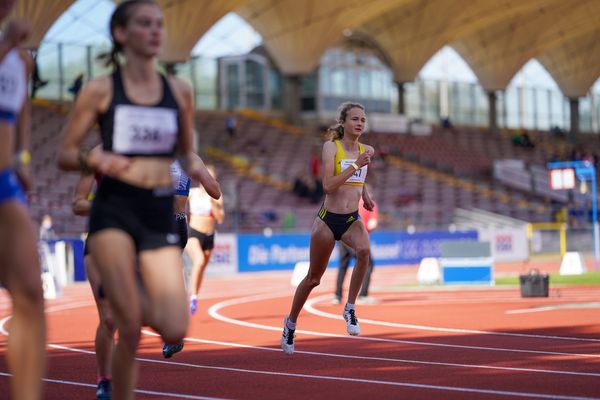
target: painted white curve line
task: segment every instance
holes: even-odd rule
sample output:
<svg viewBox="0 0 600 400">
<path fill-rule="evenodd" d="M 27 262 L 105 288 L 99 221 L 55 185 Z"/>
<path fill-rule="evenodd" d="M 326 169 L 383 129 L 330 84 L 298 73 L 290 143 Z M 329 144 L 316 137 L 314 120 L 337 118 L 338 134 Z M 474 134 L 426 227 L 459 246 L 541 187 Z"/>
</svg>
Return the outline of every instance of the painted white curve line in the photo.
<svg viewBox="0 0 600 400">
<path fill-rule="evenodd" d="M 220 398 L 198 396 L 178 394 L 166 392 L 152 391 L 151 390 L 135 389 L 134 392 L 138 394 L 166 397 L 173 398 L 185 399 L 198 400 L 225 400 Z M 44 382 L 60 384 L 74 386 L 96 388 L 96 384 L 91 384 L 80 382 L 46 378 L 42 378 Z M 0 372 L 0 376 L 10 377 L 13 375 L 5 372 Z"/>
<path fill-rule="evenodd" d="M 66 310 L 79 308 L 95 304 L 93 301 L 83 301 L 78 303 L 66 304 L 58 305 L 50 307 L 45 310 L 45 313 L 49 313 Z M 12 318 L 12 315 L 8 315 L 0 320 L 0 334 L 1 334 L 7 337 L 9 336 L 9 332 L 5 328 L 6 323 Z"/>
<path fill-rule="evenodd" d="M 296 329 L 296 333 L 300 333 L 314 336 L 331 337 L 353 340 L 358 340 L 416 345 L 449 348 L 454 348 L 489 351 L 520 353 L 551 355 L 572 357 L 593 358 L 600 358 L 600 355 L 590 354 L 571 353 L 547 351 L 503 348 L 476 346 L 436 343 L 431 342 L 381 338 L 377 337 L 363 336 L 353 336 L 331 333 L 304 330 Z M 255 301 L 271 299 L 286 296 L 280 293 L 273 293 L 271 294 L 259 295 L 228 300 L 215 304 L 209 308 L 208 313 L 211 317 L 226 323 L 264 330 L 281 331 L 282 328 L 268 325 L 247 322 L 224 316 L 218 312 L 223 308 Z"/>
<path fill-rule="evenodd" d="M 509 310 L 504 313 L 506 314 L 517 314 L 534 313 L 538 312 L 551 311 L 559 309 L 559 307 L 553 306 L 548 306 L 544 307 L 539 307 L 535 308 L 521 309 Z"/>
<path fill-rule="evenodd" d="M 523 397 L 556 400 L 600 400 L 600 398 L 536 393 L 495 390 L 437 385 L 418 384 L 412 383 L 356 378 L 351 378 L 331 376 L 291 373 L 272 371 L 244 369 L 240 368 L 203 365 L 180 362 L 159 360 L 136 357 L 136 361 L 158 364 L 213 370 L 263 375 L 270 375 L 287 377 L 300 378 L 357 383 L 362 383 L 391 386 L 443 391 L 485 394 L 519 397 Z M 94 354 L 94 352 L 80 349 L 73 349 L 78 352 L 90 354 Z M 193 399 L 207 399 L 203 397 L 185 397 L 178 395 L 177 397 Z M 63 346 L 59 346 L 64 349 L 70 349 Z"/>
<path fill-rule="evenodd" d="M 140 389 L 135 389 L 135 393 L 175 398 L 198 400 L 226 400 L 218 398 L 177 394 L 173 393 L 152 391 Z M 79 308 L 96 304 L 92 301 L 88 301 L 71 304 L 67 304 L 50 307 L 44 312 L 48 313 L 66 310 Z M 71 385 L 91 387 L 95 388 L 97 385 L 61 380 L 56 380 L 48 378 L 42 378 L 45 382 L 66 384 L 67 385 Z M 65 350 L 69 351 L 95 355 L 95 352 L 81 349 L 72 348 L 64 346 L 52 344 L 47 344 L 47 347 L 57 349 Z M 9 334 L 5 327 L 6 322 L 13 316 L 10 315 L 0 320 L 0 332 L 5 336 L 9 336 Z M 10 374 L 0 372 L 0 376 L 11 376 Z"/>
<path fill-rule="evenodd" d="M 559 340 L 563 340 L 589 342 L 600 342 L 600 339 L 559 336 L 518 333 L 476 330 L 455 328 L 447 328 L 408 324 L 381 321 L 359 318 L 360 323 L 390 327 L 407 329 L 445 332 L 490 335 L 520 337 Z M 324 312 L 315 308 L 313 305 L 331 297 L 330 295 L 323 295 L 307 300 L 304 309 L 310 313 L 323 317 L 333 319 L 343 320 L 343 317 L 340 315 Z"/>
<path fill-rule="evenodd" d="M 508 314 L 516 314 L 531 313 L 548 311 L 561 310 L 586 309 L 584 310 L 595 309 L 600 308 L 600 302 L 594 301 L 596 302 L 574 303 L 570 303 L 556 304 L 549 306 L 533 307 L 525 309 L 519 309 L 509 310 L 504 313 Z"/>
<path fill-rule="evenodd" d="M 400 299 L 396 301 L 388 301 L 377 304 L 367 304 L 364 306 L 389 307 L 407 306 L 418 305 L 436 305 L 459 304 L 469 304 L 485 302 L 485 303 L 494 304 L 512 302 L 517 299 L 499 298 L 468 298 L 462 299 L 441 298 L 437 299 L 410 300 Z M 561 301 L 586 301 L 597 300 L 597 296 L 593 299 L 589 296 L 581 296 L 575 297 L 574 296 L 567 298 L 562 298 Z"/>
<path fill-rule="evenodd" d="M 452 363 L 428 361 L 413 360 L 381 357 L 349 355 L 336 353 L 328 353 L 307 351 L 295 350 L 293 354 L 300 354 L 349 359 L 356 359 L 370 361 L 380 361 L 409 364 L 444 366 L 464 368 L 500 370 L 531 373 L 541 373 L 565 375 L 600 377 L 600 373 L 566 371 L 522 368 L 482 365 Z M 279 352 L 283 351 L 278 347 L 269 347 L 219 341 L 189 337 L 185 337 L 185 341 L 204 344 L 212 344 L 227 347 L 233 347 L 266 351 Z M 142 333 L 149 336 L 160 337 L 160 335 L 155 332 L 143 329 Z"/>
</svg>

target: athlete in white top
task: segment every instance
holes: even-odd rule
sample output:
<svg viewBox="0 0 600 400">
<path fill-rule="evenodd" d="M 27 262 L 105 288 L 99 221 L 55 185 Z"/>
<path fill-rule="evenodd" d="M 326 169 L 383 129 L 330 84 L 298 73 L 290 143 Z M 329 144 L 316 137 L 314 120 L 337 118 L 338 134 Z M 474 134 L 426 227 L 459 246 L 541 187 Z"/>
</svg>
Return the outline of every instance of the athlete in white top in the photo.
<svg viewBox="0 0 600 400">
<path fill-rule="evenodd" d="M 216 223 L 222 223 L 224 219 L 223 197 L 216 200 L 209 195 L 203 187 L 199 186 L 190 190 L 189 204 L 190 208 L 189 239 L 186 249 L 192 260 L 192 270 L 190 286 L 190 311 L 193 316 L 195 314 L 198 306 L 197 297 L 206 267 L 210 260 L 214 246 L 215 228 Z M 211 175 L 216 178 L 215 168 L 211 166 L 206 166 Z"/>
<path fill-rule="evenodd" d="M 7 289 L 12 299 L 12 316 L 10 322 L 10 335 L 8 339 L 7 359 L 10 375 L 10 394 L 7 389 L 2 395 L 15 399 L 40 399 L 42 395 L 42 379 L 45 369 L 45 328 L 44 305 L 39 259 L 37 251 L 37 235 L 27 209 L 25 192 L 31 188 L 29 141 L 29 108 L 26 100 L 27 80 L 32 68 L 32 61 L 29 55 L 20 47 L 30 32 L 29 25 L 23 21 L 13 21 L 6 25 L 0 43 L 0 252 L 0 284 Z M 2 0 L 0 4 L 0 23 L 9 15 L 14 5 L 15 0 Z"/>
</svg>

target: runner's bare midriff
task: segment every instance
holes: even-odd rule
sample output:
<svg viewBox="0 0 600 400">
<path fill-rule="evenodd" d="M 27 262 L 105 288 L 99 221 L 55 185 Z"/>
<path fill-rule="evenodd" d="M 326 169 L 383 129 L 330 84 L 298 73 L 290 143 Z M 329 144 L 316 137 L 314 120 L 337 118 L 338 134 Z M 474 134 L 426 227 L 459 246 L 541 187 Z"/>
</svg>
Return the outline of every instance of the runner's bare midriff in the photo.
<svg viewBox="0 0 600 400">
<path fill-rule="evenodd" d="M 115 178 L 132 185 L 144 188 L 171 187 L 173 186 L 170 170 L 171 158 L 163 157 L 132 157 L 132 163 L 128 168 L 119 174 Z"/>
<path fill-rule="evenodd" d="M 343 184 L 331 194 L 326 195 L 324 205 L 328 212 L 339 214 L 346 214 L 355 212 L 358 208 L 358 204 L 362 194 L 363 188 L 362 186 L 347 185 Z"/>
<path fill-rule="evenodd" d="M 215 226 L 215 219 L 211 216 L 196 215 L 192 215 L 190 219 L 189 226 L 193 229 L 200 232 L 206 233 L 210 233 L 214 232 Z"/>
</svg>

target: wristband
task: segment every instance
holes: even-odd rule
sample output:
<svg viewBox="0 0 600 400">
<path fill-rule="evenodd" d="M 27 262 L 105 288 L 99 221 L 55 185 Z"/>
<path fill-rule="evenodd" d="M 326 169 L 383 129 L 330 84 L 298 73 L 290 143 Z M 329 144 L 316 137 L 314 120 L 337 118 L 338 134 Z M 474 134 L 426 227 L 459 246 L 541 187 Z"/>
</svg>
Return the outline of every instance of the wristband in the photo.
<svg viewBox="0 0 600 400">
<path fill-rule="evenodd" d="M 31 161 L 31 156 L 29 151 L 27 150 L 22 150 L 16 155 L 15 159 L 17 163 L 24 165 L 29 165 Z"/>
<path fill-rule="evenodd" d="M 85 175 L 91 175 L 93 172 L 89 167 L 87 164 L 87 158 L 88 152 L 82 148 L 81 148 L 78 153 L 78 157 L 77 158 L 80 171 Z"/>
<path fill-rule="evenodd" d="M 356 170 L 354 171 L 358 171 L 360 169 L 356 163 L 354 162 L 350 165 Z"/>
</svg>

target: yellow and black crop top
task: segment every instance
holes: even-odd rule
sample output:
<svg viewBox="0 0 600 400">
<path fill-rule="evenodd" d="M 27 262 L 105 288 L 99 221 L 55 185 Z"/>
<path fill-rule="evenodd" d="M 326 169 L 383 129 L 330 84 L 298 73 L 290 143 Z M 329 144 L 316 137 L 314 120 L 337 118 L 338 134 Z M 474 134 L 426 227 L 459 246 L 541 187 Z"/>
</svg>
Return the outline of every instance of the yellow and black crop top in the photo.
<svg viewBox="0 0 600 400">
<path fill-rule="evenodd" d="M 338 175 L 353 164 L 357 160 L 348 158 L 344 150 L 340 140 L 336 140 L 337 152 L 335 156 L 334 163 L 335 161 L 334 170 L 334 176 Z M 366 165 L 355 171 L 353 175 L 344 182 L 345 185 L 359 186 L 363 186 L 367 175 L 368 169 L 367 165 Z M 359 143 L 359 154 L 365 153 L 365 148 L 363 144 Z"/>
</svg>

